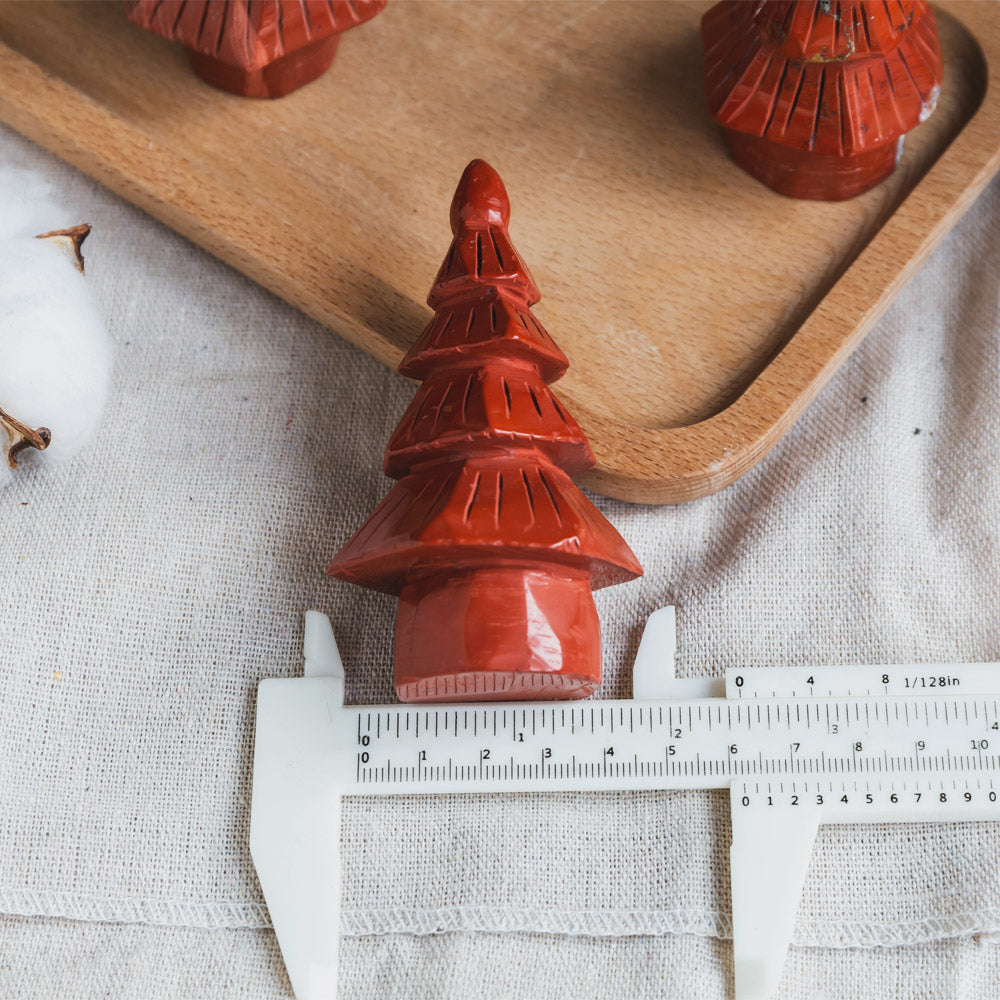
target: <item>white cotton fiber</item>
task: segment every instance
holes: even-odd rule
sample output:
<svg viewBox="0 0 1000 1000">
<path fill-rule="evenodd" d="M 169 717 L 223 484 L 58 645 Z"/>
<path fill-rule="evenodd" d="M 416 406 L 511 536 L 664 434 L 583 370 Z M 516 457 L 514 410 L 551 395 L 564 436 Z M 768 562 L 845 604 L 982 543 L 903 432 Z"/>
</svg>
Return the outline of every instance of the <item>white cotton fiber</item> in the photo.
<svg viewBox="0 0 1000 1000">
<path fill-rule="evenodd" d="M 111 352 L 108 336 L 84 276 L 76 268 L 69 253 L 50 241 L 34 239 L 36 234 L 73 225 L 78 222 L 50 202 L 47 191 L 28 174 L 3 169 L 0 176 L 0 409 L 32 429 L 47 427 L 51 433 L 51 443 L 43 453 L 26 448 L 17 454 L 18 467 L 34 462 L 58 462 L 71 458 L 95 433 L 110 388 Z M 12 479 L 6 460 L 6 435 L 0 429 L 0 488 Z"/>
<path fill-rule="evenodd" d="M 53 198 L 51 186 L 33 172 L 0 164 L 0 234 L 3 238 L 22 237 L 31 237 L 77 224 L 83 220 L 72 220 L 72 212 Z"/>
</svg>

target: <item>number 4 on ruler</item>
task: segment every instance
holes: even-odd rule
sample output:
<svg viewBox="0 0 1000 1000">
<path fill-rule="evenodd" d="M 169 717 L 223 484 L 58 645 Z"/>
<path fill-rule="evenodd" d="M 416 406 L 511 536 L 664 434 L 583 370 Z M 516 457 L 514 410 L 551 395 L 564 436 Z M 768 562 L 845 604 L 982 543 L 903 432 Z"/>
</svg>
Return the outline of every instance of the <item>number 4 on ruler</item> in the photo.
<svg viewBox="0 0 1000 1000">
<path fill-rule="evenodd" d="M 731 797 L 733 926 L 736 1000 L 762 1000 L 773 995 L 779 981 L 818 823 L 1000 819 L 1000 698 L 994 665 L 730 669 L 724 681 L 674 678 L 674 611 L 668 607 L 650 616 L 634 666 L 634 701 L 344 707 L 343 669 L 328 619 L 317 612 L 307 612 L 303 678 L 265 680 L 259 687 L 250 846 L 292 984 L 299 1000 L 334 1000 L 336 993 L 340 889 L 340 808 L 343 795 L 583 790 L 729 788 Z"/>
</svg>

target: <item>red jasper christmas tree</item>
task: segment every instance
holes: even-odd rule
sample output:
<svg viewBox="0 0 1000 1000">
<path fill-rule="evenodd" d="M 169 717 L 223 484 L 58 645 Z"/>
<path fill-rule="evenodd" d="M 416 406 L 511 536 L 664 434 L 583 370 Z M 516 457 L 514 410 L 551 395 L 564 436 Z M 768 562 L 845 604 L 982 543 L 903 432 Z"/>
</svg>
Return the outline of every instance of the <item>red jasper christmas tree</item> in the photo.
<svg viewBox="0 0 1000 1000">
<path fill-rule="evenodd" d="M 926 0 L 756 0 L 721 0 L 703 16 L 702 37 L 706 54 L 705 82 L 710 114 L 721 124 L 733 158 L 743 169 L 780 193 L 795 197 L 838 201 L 862 193 L 891 174 L 902 151 L 903 136 L 933 113 L 942 82 L 942 63 L 935 19 Z"/>
<path fill-rule="evenodd" d="M 569 362 L 529 310 L 541 295 L 508 237 L 509 201 L 499 174 L 480 159 L 466 167 L 450 209 L 454 239 L 428 300 L 436 315 L 399 366 L 402 374 L 424 380 L 387 447 L 384 469 L 399 482 L 329 566 L 328 573 L 357 584 L 399 595 L 395 642 L 395 688 L 403 701 L 574 698 L 591 695 L 601 681 L 600 626 L 590 590 L 640 576 L 641 568 L 626 543 L 568 477 L 595 464 L 583 433 L 547 385 L 564 374 Z"/>
<path fill-rule="evenodd" d="M 374 17 L 384 8 L 387 0 L 129 0 L 126 14 L 132 23 L 187 47 L 192 68 L 205 81 L 218 89 L 253 98 L 280 98 L 323 75 L 332 62 L 342 33 Z"/>
</svg>

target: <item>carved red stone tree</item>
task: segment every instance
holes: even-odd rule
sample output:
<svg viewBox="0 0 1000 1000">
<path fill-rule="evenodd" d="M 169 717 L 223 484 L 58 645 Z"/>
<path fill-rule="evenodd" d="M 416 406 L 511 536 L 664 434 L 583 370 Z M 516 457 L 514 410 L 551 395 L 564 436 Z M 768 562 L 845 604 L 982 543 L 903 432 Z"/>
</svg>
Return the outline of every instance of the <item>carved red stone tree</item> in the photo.
<svg viewBox="0 0 1000 1000">
<path fill-rule="evenodd" d="M 187 47 L 194 71 L 210 85 L 245 97 L 278 98 L 314 80 L 330 67 L 342 33 L 374 17 L 385 5 L 387 0 L 129 0 L 127 14 L 130 22 Z"/>
<path fill-rule="evenodd" d="M 704 15 L 701 34 L 706 54 L 705 83 L 710 113 L 722 126 L 732 157 L 743 169 L 780 193 L 801 198 L 840 200 L 858 195 L 892 174 L 901 151 L 904 136 L 933 112 L 942 80 L 941 56 L 934 16 L 925 0 L 755 0 L 722 0 Z"/>
<path fill-rule="evenodd" d="M 589 469 L 595 462 L 582 431 L 547 386 L 565 372 L 569 362 L 529 310 L 541 296 L 508 237 L 509 201 L 500 177 L 487 163 L 476 160 L 463 173 L 451 207 L 452 245 L 428 299 L 436 316 L 400 364 L 402 374 L 424 380 L 387 447 L 384 470 L 399 482 L 327 569 L 341 579 L 399 595 L 395 645 L 396 690 L 404 701 L 571 698 L 593 694 L 601 675 L 600 633 L 591 589 L 633 579 L 642 569 L 622 538 L 573 483 L 567 473 Z"/>
</svg>

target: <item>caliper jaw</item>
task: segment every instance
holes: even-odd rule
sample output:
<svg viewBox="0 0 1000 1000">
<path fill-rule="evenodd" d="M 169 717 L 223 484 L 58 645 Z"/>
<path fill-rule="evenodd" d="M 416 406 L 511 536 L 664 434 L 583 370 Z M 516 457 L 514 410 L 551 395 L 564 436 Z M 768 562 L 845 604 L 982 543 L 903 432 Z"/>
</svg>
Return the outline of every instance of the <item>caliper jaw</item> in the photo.
<svg viewBox="0 0 1000 1000">
<path fill-rule="evenodd" d="M 330 774 L 331 749 L 335 747 L 336 735 L 330 719 L 344 706 L 344 671 L 329 620 L 317 611 L 306 612 L 304 677 L 268 679 L 259 684 L 250 831 L 250 849 L 293 990 L 298 1000 L 336 1000 L 341 898 L 340 842 L 342 793 L 335 774 Z"/>
</svg>

